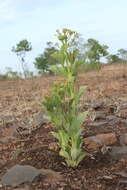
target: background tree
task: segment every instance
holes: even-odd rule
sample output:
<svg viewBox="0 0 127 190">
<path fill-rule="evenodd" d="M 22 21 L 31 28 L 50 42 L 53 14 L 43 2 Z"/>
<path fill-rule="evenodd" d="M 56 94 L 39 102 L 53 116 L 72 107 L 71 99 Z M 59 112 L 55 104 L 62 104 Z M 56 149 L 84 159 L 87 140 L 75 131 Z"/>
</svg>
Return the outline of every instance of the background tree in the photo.
<svg viewBox="0 0 127 190">
<path fill-rule="evenodd" d="M 123 49 L 119 49 L 117 54 L 123 61 L 127 61 L 127 50 Z"/>
<path fill-rule="evenodd" d="M 22 78 L 22 73 L 15 71 L 11 70 L 13 69 L 9 67 L 6 67 L 6 70 L 5 75 L 6 75 L 8 79 L 15 79 Z"/>
<path fill-rule="evenodd" d="M 15 47 L 12 47 L 12 52 L 16 53 L 16 54 L 20 59 L 23 72 L 25 78 L 27 78 L 28 69 L 27 66 L 25 59 L 26 55 L 26 53 L 32 50 L 32 46 L 30 42 L 29 42 L 25 39 L 21 41 L 17 44 L 16 45 Z"/>
<path fill-rule="evenodd" d="M 101 45 L 97 40 L 90 38 L 92 39 L 88 39 L 86 44 L 84 44 L 85 50 L 86 50 L 85 55 L 85 61 L 88 63 L 92 64 L 96 64 L 100 63 L 100 59 L 103 57 L 107 56 L 108 54 L 108 50 L 107 52 L 108 46 L 106 45 Z"/>
<path fill-rule="evenodd" d="M 48 72 L 51 73 L 52 71 L 50 70 L 50 66 L 55 65 L 57 64 L 57 60 L 54 55 L 58 52 L 58 50 L 55 46 L 54 47 L 52 42 L 51 42 L 47 42 L 47 46 L 44 50 L 44 52 L 37 57 L 35 59 L 34 63 L 35 67 L 39 70 L 40 73 Z"/>
<path fill-rule="evenodd" d="M 106 57 L 106 58 L 109 64 L 110 63 L 117 63 L 121 61 L 120 57 L 118 55 L 114 54 L 111 54 Z"/>
</svg>

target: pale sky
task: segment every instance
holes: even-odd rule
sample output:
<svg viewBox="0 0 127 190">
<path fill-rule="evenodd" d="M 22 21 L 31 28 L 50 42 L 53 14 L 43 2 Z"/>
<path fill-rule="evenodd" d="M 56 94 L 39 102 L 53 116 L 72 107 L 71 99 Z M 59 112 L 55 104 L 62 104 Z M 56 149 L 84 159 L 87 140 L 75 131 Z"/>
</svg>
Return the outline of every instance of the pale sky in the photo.
<svg viewBox="0 0 127 190">
<path fill-rule="evenodd" d="M 46 46 L 46 41 L 51 41 L 55 42 L 55 33 L 56 29 L 67 28 L 75 30 L 81 34 L 86 40 L 89 38 L 94 38 L 100 41 L 100 43 L 108 45 L 110 48 L 110 52 L 116 53 L 117 49 L 123 48 L 127 50 L 127 26 L 126 22 L 127 18 L 127 0 L 0 0 L 0 72 L 4 70 L 5 67 L 11 67 L 15 70 L 20 68 L 20 63 L 15 54 L 11 52 L 11 48 L 22 39 L 26 39 L 32 43 L 33 49 L 30 54 L 28 53 L 27 59 L 30 69 L 34 69 L 33 61 L 36 56 L 43 52 L 43 48 L 47 47 Z"/>
</svg>

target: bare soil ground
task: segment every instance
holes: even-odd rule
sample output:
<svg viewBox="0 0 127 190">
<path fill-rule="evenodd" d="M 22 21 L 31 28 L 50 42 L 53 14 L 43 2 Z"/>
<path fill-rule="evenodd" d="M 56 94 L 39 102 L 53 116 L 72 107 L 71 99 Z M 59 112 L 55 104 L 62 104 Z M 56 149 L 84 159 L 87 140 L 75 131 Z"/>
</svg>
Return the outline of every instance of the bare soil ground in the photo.
<svg viewBox="0 0 127 190">
<path fill-rule="evenodd" d="M 118 161 L 110 159 L 108 154 L 104 155 L 97 153 L 94 158 L 94 159 L 86 157 L 76 169 L 69 168 L 63 164 L 64 160 L 59 156 L 58 151 L 49 150 L 49 144 L 55 142 L 55 139 L 49 133 L 52 129 L 52 124 L 45 124 L 26 137 L 18 138 L 14 137 L 11 141 L 3 143 L 0 142 L 0 177 L 5 173 L 7 169 L 16 164 L 29 165 L 39 168 L 51 169 L 61 173 L 64 180 L 53 183 L 50 181 L 41 181 L 28 186 L 24 186 L 18 187 L 18 189 L 41 190 L 95 190 L 93 189 L 102 190 L 120 190 L 127 189 L 126 184 L 120 184 L 118 187 L 118 176 L 114 177 L 114 173 L 122 170 L 127 171 L 127 159 L 122 159 Z M 34 115 L 42 110 L 42 100 L 45 94 L 50 93 L 50 89 L 55 81 L 62 80 L 58 77 L 54 76 L 45 76 L 47 77 L 36 78 L 27 80 L 9 81 L 0 81 L 0 117 L 5 119 L 1 119 L 0 128 L 1 133 L 0 138 L 2 138 L 5 134 L 11 137 L 11 131 L 15 127 L 23 123 Z M 82 109 L 87 109 L 94 101 L 103 100 L 109 101 L 113 108 L 118 105 L 127 103 L 127 66 L 113 65 L 115 66 L 106 66 L 100 71 L 89 72 L 80 74 L 77 83 L 78 86 L 82 86 L 86 85 L 87 89 L 81 102 Z M 122 133 L 127 133 L 127 126 L 121 124 L 117 125 L 114 125 L 110 128 L 107 127 L 103 132 L 115 132 L 118 136 Z M 89 126 L 89 120 L 84 124 L 85 132 L 84 137 L 97 134 L 99 131 Z M 12 190 L 12 187 L 0 187 L 0 189 L 7 189 Z M 111 105 L 109 111 L 107 106 L 104 111 L 111 112 Z M 16 156 L 17 149 L 19 152 Z"/>
</svg>

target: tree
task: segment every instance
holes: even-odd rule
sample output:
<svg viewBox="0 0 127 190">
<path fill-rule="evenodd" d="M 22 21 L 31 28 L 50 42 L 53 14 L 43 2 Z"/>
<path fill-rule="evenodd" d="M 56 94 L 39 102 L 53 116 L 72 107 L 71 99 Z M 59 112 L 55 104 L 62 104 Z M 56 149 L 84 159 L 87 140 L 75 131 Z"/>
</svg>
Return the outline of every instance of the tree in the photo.
<svg viewBox="0 0 127 190">
<path fill-rule="evenodd" d="M 127 50 L 123 49 L 119 49 L 117 55 L 121 57 L 120 58 L 124 61 L 127 61 Z"/>
<path fill-rule="evenodd" d="M 17 79 L 22 77 L 22 74 L 19 72 L 11 70 L 13 69 L 9 67 L 6 67 L 6 71 L 5 76 L 6 74 L 7 78 L 12 79 Z"/>
<path fill-rule="evenodd" d="M 27 51 L 28 52 L 32 50 L 32 46 L 30 42 L 29 42 L 25 39 L 21 41 L 17 44 L 16 43 L 16 47 L 12 47 L 12 52 L 16 53 L 16 54 L 20 59 L 21 64 L 23 72 L 25 78 L 27 78 L 27 74 L 28 70 L 27 65 L 25 59 Z"/>
<path fill-rule="evenodd" d="M 55 46 L 54 47 L 52 42 L 47 42 L 47 46 L 44 50 L 44 52 L 37 57 L 36 56 L 34 64 L 35 66 L 39 71 L 40 73 L 48 72 L 52 73 L 51 72 L 50 66 L 58 64 L 57 63 L 57 58 L 56 60 L 55 55 L 58 51 L 58 50 Z"/>
<path fill-rule="evenodd" d="M 90 38 L 92 39 L 88 39 L 86 44 L 84 45 L 86 50 L 85 54 L 85 58 L 86 62 L 94 64 L 100 63 L 100 58 L 108 55 L 108 50 L 107 52 L 108 46 L 106 45 L 101 45 L 97 40 Z"/>
<path fill-rule="evenodd" d="M 114 54 L 110 54 L 110 55 L 106 57 L 109 64 L 110 63 L 116 63 L 121 61 L 120 57 L 118 55 Z"/>
</svg>

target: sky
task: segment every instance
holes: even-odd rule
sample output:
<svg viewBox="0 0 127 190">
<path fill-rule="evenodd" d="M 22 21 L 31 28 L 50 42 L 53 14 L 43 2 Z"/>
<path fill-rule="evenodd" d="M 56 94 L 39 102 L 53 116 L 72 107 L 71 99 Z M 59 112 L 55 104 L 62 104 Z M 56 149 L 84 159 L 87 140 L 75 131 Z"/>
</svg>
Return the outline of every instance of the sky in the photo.
<svg viewBox="0 0 127 190">
<path fill-rule="evenodd" d="M 55 42 L 56 39 L 55 34 L 57 29 L 68 28 L 76 31 L 82 35 L 85 40 L 89 38 L 94 38 L 98 40 L 101 44 L 105 44 L 109 46 L 110 53 L 116 53 L 118 49 L 122 48 L 127 49 L 127 26 L 126 22 L 127 16 L 127 0 L 0 0 L 0 72 L 4 72 L 6 67 L 10 67 L 14 70 L 21 71 L 19 60 L 15 54 L 11 52 L 12 46 L 14 46 L 21 40 L 26 39 L 32 43 L 33 50 L 27 54 L 27 62 L 30 70 L 34 70 L 34 64 L 33 64 L 35 57 L 42 53 L 44 48 L 46 47 L 46 42 L 51 41 Z"/>
</svg>

